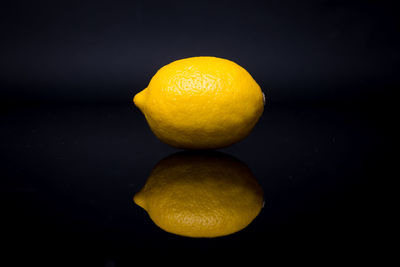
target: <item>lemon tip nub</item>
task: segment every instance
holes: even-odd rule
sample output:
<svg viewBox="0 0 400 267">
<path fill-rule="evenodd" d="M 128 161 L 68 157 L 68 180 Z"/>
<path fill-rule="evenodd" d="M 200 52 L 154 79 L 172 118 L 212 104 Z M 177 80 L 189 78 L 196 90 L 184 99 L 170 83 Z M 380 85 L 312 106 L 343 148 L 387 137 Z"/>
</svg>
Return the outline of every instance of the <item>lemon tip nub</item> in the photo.
<svg viewBox="0 0 400 267">
<path fill-rule="evenodd" d="M 144 100 L 145 96 L 145 90 L 144 90 L 140 92 L 135 95 L 133 99 L 134 104 L 140 109 L 142 110 L 142 109 L 144 105 L 145 99 Z"/>
</svg>

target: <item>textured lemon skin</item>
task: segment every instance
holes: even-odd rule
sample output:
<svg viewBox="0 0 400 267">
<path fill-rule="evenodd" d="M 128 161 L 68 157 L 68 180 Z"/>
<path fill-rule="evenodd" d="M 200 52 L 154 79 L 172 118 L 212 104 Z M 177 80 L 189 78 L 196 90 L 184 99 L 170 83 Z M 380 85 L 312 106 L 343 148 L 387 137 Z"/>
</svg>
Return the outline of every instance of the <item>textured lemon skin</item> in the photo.
<svg viewBox="0 0 400 267">
<path fill-rule="evenodd" d="M 198 154 L 191 152 L 181 152 L 165 158 L 156 165 L 143 188 L 134 197 L 134 202 L 146 210 L 154 223 L 167 232 L 189 237 L 217 237 L 232 234 L 246 227 L 259 213 L 263 205 L 263 192 L 250 170 L 245 164 L 230 156 L 217 152 L 209 152 L 202 154 Z"/>
<path fill-rule="evenodd" d="M 246 70 L 234 62 L 224 59 L 213 57 L 193 57 L 175 61 L 161 68 L 152 78 L 147 88 L 137 94 L 134 98 L 134 103 L 144 114 L 151 129 L 160 140 L 174 147 L 190 149 L 214 149 L 228 146 L 241 140 L 249 134 L 257 122 L 263 112 L 263 94 L 258 84 Z"/>
</svg>

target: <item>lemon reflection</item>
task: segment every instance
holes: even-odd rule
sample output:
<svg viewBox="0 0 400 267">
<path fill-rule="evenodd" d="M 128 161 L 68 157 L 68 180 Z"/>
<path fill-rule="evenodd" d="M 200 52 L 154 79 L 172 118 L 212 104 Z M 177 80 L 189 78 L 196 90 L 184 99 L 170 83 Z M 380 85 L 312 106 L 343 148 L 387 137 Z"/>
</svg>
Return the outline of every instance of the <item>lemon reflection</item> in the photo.
<svg viewBox="0 0 400 267">
<path fill-rule="evenodd" d="M 146 210 L 156 225 L 168 232 L 189 237 L 217 237 L 232 234 L 244 228 L 251 223 L 259 213 L 263 205 L 263 191 L 251 171 L 244 163 L 229 155 L 219 152 L 190 152 L 186 151 L 173 154 L 160 161 L 153 169 L 145 185 L 134 197 L 134 202 Z"/>
</svg>

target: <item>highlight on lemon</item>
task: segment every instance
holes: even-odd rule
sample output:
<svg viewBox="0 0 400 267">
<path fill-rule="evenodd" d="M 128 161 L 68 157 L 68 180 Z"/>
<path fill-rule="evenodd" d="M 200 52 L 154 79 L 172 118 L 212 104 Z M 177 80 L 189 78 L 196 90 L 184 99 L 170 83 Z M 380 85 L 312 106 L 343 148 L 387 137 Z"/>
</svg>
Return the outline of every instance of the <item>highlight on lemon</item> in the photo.
<svg viewBox="0 0 400 267">
<path fill-rule="evenodd" d="M 262 114 L 264 107 L 265 97 L 260 87 L 249 73 L 243 68 L 230 60 L 214 57 L 193 57 L 175 61 L 161 68 L 153 77 L 148 86 L 134 97 L 134 103 L 143 113 L 153 133 L 162 141 L 177 148 L 196 149 L 214 149 L 229 146 L 245 138 L 250 133 Z"/>
<path fill-rule="evenodd" d="M 142 189 L 134 195 L 134 202 L 145 210 L 153 222 L 162 229 L 173 234 L 190 237 L 205 237 L 209 238 L 223 236 L 235 233 L 245 228 L 256 218 L 263 206 L 263 191 L 250 170 L 244 163 L 231 156 L 220 152 L 210 151 L 206 152 L 184 151 L 172 155 L 162 160 L 155 166 Z"/>
</svg>

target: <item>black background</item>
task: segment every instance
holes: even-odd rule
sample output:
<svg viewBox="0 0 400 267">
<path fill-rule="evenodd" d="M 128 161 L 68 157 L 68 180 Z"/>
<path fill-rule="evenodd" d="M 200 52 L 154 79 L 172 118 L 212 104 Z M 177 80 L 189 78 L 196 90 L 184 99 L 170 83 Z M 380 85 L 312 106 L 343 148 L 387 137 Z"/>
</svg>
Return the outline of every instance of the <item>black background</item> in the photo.
<svg viewBox="0 0 400 267">
<path fill-rule="evenodd" d="M 300 258 L 324 263 L 349 258 L 354 261 L 380 259 L 378 251 L 385 243 L 386 217 L 382 203 L 385 187 L 382 183 L 390 174 L 392 145 L 389 125 L 395 123 L 394 92 L 399 87 L 399 34 L 395 8 L 390 2 L 378 1 L 6 1 L 0 5 L 0 20 L 1 182 L 3 235 L 2 242 L 6 245 L 5 258 L 18 267 L 23 262 L 57 265 L 63 264 L 107 266 L 130 266 L 146 255 L 147 261 L 169 258 L 174 261 L 184 255 L 199 260 L 211 255 L 233 260 L 262 258 L 265 263 L 275 258 L 296 261 Z M 264 190 L 266 206 L 250 226 L 236 234 L 216 239 L 190 239 L 166 233 L 152 223 L 145 212 L 133 203 L 132 197 L 143 185 L 153 166 L 161 159 L 177 151 L 157 140 L 148 127 L 143 116 L 132 104 L 132 97 L 144 88 L 158 69 L 173 60 L 200 55 L 216 56 L 232 60 L 247 69 L 261 86 L 267 98 L 265 112 L 249 138 L 222 151 L 240 159 L 250 167 Z"/>
</svg>

